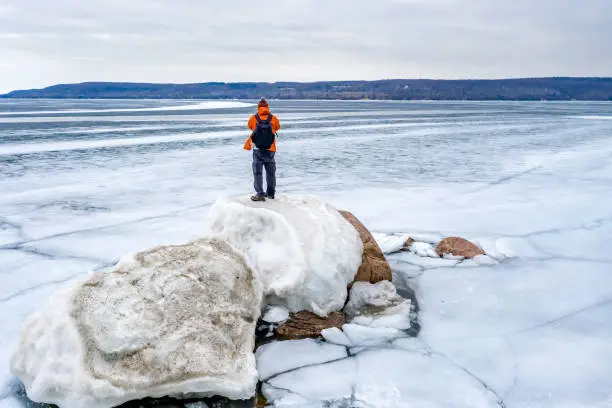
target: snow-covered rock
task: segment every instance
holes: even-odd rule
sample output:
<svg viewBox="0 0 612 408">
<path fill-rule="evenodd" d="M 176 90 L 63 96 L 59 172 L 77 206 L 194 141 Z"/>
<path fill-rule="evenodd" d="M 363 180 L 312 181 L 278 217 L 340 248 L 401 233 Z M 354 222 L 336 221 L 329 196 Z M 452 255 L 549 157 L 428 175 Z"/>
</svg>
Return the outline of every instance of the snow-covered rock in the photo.
<svg viewBox="0 0 612 408">
<path fill-rule="evenodd" d="M 256 276 L 241 254 L 225 242 L 215 239 L 202 239 L 183 245 L 159 247 L 124 258 L 108 273 L 96 273 L 72 287 L 55 294 L 45 308 L 31 316 L 23 326 L 19 345 L 11 360 L 12 372 L 24 382 L 29 397 L 34 401 L 52 403 L 69 408 L 105 408 L 143 397 L 203 397 L 219 395 L 234 399 L 245 399 L 254 396 L 257 379 L 253 350 L 255 325 L 260 313 L 263 290 Z"/>
<path fill-rule="evenodd" d="M 338 211 L 317 197 L 279 196 L 274 200 L 263 202 L 253 202 L 247 197 L 232 198 L 218 201 L 211 209 L 209 218 L 211 231 L 244 252 L 250 265 L 258 272 L 264 285 L 265 293 L 276 304 L 284 305 L 292 312 L 307 310 L 322 316 L 342 308 L 346 299 L 346 285 L 352 282 L 362 261 L 363 244 L 356 229 L 342 217 Z"/>
</svg>

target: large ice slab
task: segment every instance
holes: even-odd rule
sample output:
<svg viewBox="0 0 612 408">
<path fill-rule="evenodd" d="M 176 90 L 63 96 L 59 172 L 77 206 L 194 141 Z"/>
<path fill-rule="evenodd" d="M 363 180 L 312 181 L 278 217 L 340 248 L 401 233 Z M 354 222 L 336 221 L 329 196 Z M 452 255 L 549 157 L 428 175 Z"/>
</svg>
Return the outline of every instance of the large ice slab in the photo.
<svg viewBox="0 0 612 408">
<path fill-rule="evenodd" d="M 278 374 L 309 365 L 314 365 L 341 359 L 348 356 L 346 348 L 336 345 L 312 339 L 283 341 L 266 344 L 258 348 L 256 354 L 259 376 L 261 380 L 266 380 Z"/>
<path fill-rule="evenodd" d="M 285 305 L 291 311 L 307 310 L 323 316 L 342 308 L 346 299 L 346 287 L 353 279 L 362 261 L 363 245 L 355 228 L 342 217 L 337 210 L 317 197 L 280 196 L 275 200 L 254 203 L 247 196 L 219 201 L 210 209 L 210 225 L 213 233 L 231 243 L 245 253 L 250 264 L 259 273 L 267 295 L 273 298 L 274 303 Z"/>
<path fill-rule="evenodd" d="M 63 408 L 109 408 L 127 401 L 147 397 L 220 395 L 235 399 L 248 398 L 254 396 L 257 377 L 253 352 L 255 324 L 260 313 L 263 291 L 256 276 L 239 253 L 227 243 L 216 239 L 201 239 L 184 245 L 160 247 L 126 257 L 110 272 L 94 274 L 88 278 L 55 294 L 46 307 L 30 317 L 24 325 L 18 347 L 11 360 L 12 371 L 24 382 L 29 397 L 34 401 L 54 403 Z"/>
<path fill-rule="evenodd" d="M 500 397 L 472 376 L 442 356 L 392 348 L 390 349 L 368 350 L 361 352 L 357 356 L 336 361 L 302 368 L 275 377 L 263 384 L 263 394 L 274 402 L 276 406 L 291 406 L 293 402 L 301 398 L 312 403 L 319 401 L 325 407 L 334 402 L 340 406 L 363 407 L 412 407 L 435 408 L 441 407 L 474 408 L 491 408 L 500 406 Z"/>
</svg>

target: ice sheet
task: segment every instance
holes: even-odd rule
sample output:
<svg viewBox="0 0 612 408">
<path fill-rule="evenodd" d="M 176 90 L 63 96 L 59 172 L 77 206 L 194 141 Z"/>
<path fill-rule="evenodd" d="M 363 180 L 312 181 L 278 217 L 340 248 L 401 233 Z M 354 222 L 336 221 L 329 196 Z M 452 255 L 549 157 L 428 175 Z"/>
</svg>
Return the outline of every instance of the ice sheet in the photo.
<svg viewBox="0 0 612 408">
<path fill-rule="evenodd" d="M 281 131 L 277 156 L 279 193 L 320 195 L 339 208 L 351 210 L 371 231 L 397 235 L 408 234 L 415 240 L 434 244 L 444 236 L 461 236 L 479 243 L 498 264 L 486 265 L 440 259 L 441 264 L 407 253 L 388 256 L 398 281 L 416 288 L 425 351 L 444 355 L 495 390 L 510 408 L 603 408 L 612 401 L 608 361 L 612 361 L 609 318 L 612 293 L 610 242 L 612 233 L 612 120 L 612 105 L 583 103 L 466 102 L 382 103 L 274 101 L 272 108 L 289 132 Z M 61 143 L 72 140 L 87 148 L 1 156 L 0 175 L 0 291 L 0 384 L 9 380 L 8 359 L 25 316 L 74 273 L 83 275 L 91 268 L 110 264 L 125 253 L 158 244 L 186 241 L 204 232 L 207 209 L 217 198 L 249 193 L 252 187 L 250 155 L 241 149 L 248 132 L 243 126 L 251 112 L 217 111 L 74 114 L 51 118 L 32 115 L 0 118 L 0 145 L 15 152 L 30 149 L 38 142 Z M 394 360 L 415 365 L 416 369 L 387 369 L 415 391 L 443 396 L 457 384 L 472 390 L 464 376 L 442 376 L 443 389 L 420 380 L 422 371 L 440 366 L 423 359 L 423 365 L 395 356 Z M 353 384 L 355 363 L 344 363 L 337 379 L 319 372 L 300 379 L 300 386 L 316 388 L 321 380 L 321 396 L 351 401 L 352 391 L 343 381 Z M 20 101 L 0 101 L 0 112 L 9 103 L 22 110 L 83 109 L 70 101 L 56 101 L 54 108 L 29 108 Z M 96 109 L 125 109 L 112 101 L 90 101 Z M 144 140 L 113 147 L 112 137 L 134 139 L 144 136 Z M 385 356 L 370 366 L 379 371 L 394 365 Z M 128 129 L 143 125 L 159 127 L 134 134 Z M 296 402 L 300 397 L 277 388 L 276 392 Z M 15 400 L 0 393 L 0 405 L 15 404 Z M 125 132 L 102 133 L 108 125 Z M 396 390 L 387 395 L 370 401 L 396 398 Z M 84 134 L 74 133 L 76 126 L 89 130 Z M 376 396 L 384 391 L 359 392 Z"/>
</svg>

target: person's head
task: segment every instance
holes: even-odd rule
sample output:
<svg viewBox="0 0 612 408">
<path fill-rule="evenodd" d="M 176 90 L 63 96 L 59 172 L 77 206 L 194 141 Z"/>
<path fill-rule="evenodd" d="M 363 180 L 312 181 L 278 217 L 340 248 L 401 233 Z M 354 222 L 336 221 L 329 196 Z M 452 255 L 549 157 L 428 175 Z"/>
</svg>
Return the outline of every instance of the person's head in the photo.
<svg viewBox="0 0 612 408">
<path fill-rule="evenodd" d="M 261 108 L 267 108 L 269 106 L 267 101 L 266 99 L 262 97 L 258 103 L 258 107 Z"/>
</svg>

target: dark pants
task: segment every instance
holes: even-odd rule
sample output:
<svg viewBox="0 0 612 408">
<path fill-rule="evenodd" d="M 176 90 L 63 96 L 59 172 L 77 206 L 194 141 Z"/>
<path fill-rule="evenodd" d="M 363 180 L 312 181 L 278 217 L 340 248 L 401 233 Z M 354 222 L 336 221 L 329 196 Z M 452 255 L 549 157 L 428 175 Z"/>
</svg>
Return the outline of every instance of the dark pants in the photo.
<svg viewBox="0 0 612 408">
<path fill-rule="evenodd" d="M 264 196 L 263 183 L 263 168 L 265 168 L 267 189 L 266 194 L 269 196 L 274 196 L 276 187 L 276 172 L 275 153 L 267 150 L 253 150 L 253 163 L 254 185 L 257 196 Z"/>
</svg>

